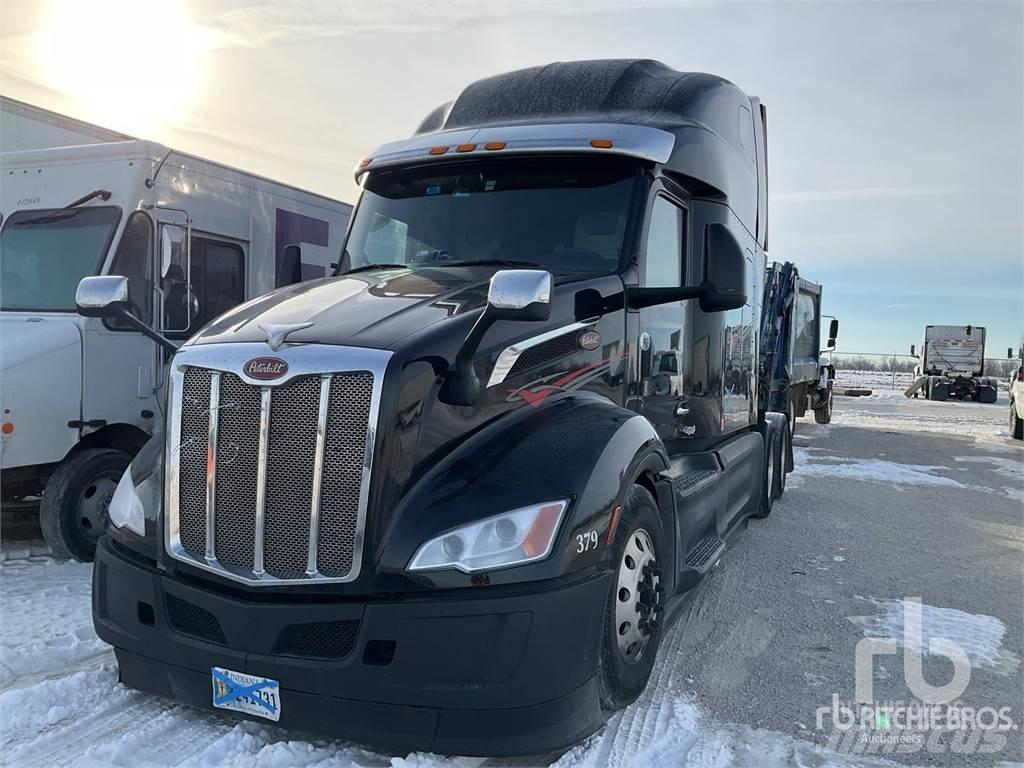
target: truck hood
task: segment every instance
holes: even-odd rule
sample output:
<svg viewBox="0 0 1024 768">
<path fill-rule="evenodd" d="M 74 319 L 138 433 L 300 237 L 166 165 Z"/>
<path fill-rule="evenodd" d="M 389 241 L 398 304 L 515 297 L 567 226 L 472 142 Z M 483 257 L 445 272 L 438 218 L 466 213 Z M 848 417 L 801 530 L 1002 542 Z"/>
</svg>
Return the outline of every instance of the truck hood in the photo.
<svg viewBox="0 0 1024 768">
<path fill-rule="evenodd" d="M 309 324 L 286 335 L 288 343 L 320 343 L 388 349 L 407 336 L 448 318 L 482 307 L 485 302 L 489 278 L 499 266 L 378 270 L 317 280 L 291 286 L 242 304 L 209 324 L 192 338 L 188 344 L 267 341 L 270 327 Z"/>
</svg>

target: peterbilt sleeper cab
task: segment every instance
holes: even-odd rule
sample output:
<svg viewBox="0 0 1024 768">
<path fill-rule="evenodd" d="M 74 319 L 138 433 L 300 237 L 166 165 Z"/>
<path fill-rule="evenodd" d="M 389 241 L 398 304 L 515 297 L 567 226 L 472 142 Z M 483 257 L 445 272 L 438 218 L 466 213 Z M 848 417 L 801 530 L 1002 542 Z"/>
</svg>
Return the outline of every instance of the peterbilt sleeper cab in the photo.
<svg viewBox="0 0 1024 768">
<path fill-rule="evenodd" d="M 475 755 L 534 754 L 564 747 L 598 729 L 608 712 L 634 701 L 647 683 L 660 641 L 687 591 L 717 562 L 731 535 L 752 515 L 766 516 L 786 477 L 786 419 L 758 409 L 758 334 L 767 224 L 764 111 L 759 103 L 720 77 L 676 72 L 654 61 L 593 61 L 555 64 L 478 81 L 426 118 L 413 138 L 380 147 L 355 170 L 362 191 L 334 277 L 285 288 L 233 309 L 198 332 L 172 359 L 165 432 L 137 456 L 117 489 L 94 571 L 93 614 L 99 636 L 114 646 L 123 683 L 191 704 L 385 747 Z M 107 276 L 82 283 L 79 305 L 85 313 L 125 312 L 126 282 Z"/>
</svg>

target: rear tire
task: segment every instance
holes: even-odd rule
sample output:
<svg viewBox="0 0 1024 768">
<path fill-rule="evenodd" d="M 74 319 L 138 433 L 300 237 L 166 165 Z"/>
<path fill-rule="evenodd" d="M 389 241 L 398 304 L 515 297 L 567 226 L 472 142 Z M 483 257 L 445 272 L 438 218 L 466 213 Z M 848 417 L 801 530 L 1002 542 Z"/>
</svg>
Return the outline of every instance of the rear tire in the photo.
<svg viewBox="0 0 1024 768">
<path fill-rule="evenodd" d="M 56 559 L 73 559 L 83 562 L 93 561 L 97 540 L 107 529 L 109 504 L 118 482 L 131 460 L 129 454 L 114 449 L 92 448 L 71 455 L 54 470 L 45 487 L 40 508 L 40 524 L 44 538 Z"/>
<path fill-rule="evenodd" d="M 614 572 L 605 609 L 605 619 L 598 673 L 600 702 L 603 710 L 617 710 L 629 705 L 642 693 L 650 677 L 663 631 L 664 611 L 664 597 L 660 568 L 665 563 L 660 558 L 663 551 L 660 516 L 655 500 L 647 490 L 638 485 L 632 485 L 622 505 L 613 551 Z"/>
<path fill-rule="evenodd" d="M 949 396 L 949 387 L 948 382 L 942 380 L 938 377 L 933 377 L 929 380 L 928 395 L 928 399 L 935 401 L 947 401 Z"/>
<path fill-rule="evenodd" d="M 997 392 L 995 387 L 985 385 L 978 389 L 976 398 L 978 402 L 986 404 L 994 404 L 997 400 Z"/>
</svg>

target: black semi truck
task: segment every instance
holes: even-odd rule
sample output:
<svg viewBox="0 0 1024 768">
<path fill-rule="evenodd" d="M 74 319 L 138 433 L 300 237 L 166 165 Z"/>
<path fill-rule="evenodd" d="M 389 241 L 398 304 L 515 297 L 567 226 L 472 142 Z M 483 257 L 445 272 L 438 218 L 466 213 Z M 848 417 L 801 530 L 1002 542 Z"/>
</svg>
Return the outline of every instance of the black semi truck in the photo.
<svg viewBox="0 0 1024 768">
<path fill-rule="evenodd" d="M 647 684 L 660 640 L 679 612 L 682 596 L 702 579 L 749 516 L 768 516 L 790 462 L 787 419 L 759 408 L 757 365 L 767 226 L 766 124 L 764 106 L 719 76 L 675 71 L 658 62 L 613 60 L 554 64 L 480 80 L 428 116 L 411 139 L 381 146 L 355 169 L 362 191 L 334 277 L 284 288 L 234 309 L 206 326 L 172 357 L 165 433 L 136 456 L 110 504 L 111 529 L 97 550 L 93 589 L 94 626 L 115 651 L 124 684 L 202 707 L 397 749 L 479 755 L 534 754 L 566 746 L 599 728 L 608 712 L 632 703 Z M 81 313 L 128 314 L 126 279 L 96 276 L 79 287 Z"/>
</svg>

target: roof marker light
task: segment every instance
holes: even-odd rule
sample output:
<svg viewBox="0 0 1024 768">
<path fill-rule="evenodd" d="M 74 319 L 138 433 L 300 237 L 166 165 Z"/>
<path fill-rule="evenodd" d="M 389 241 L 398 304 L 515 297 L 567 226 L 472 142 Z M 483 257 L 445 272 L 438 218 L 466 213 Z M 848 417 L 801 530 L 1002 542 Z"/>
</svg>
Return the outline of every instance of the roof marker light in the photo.
<svg viewBox="0 0 1024 768">
<path fill-rule="evenodd" d="M 475 150 L 477 146 L 476 144 L 469 143 L 465 144 L 460 144 L 456 146 L 456 152 L 462 153 L 466 152 L 470 152 Z"/>
<path fill-rule="evenodd" d="M 372 163 L 373 157 L 367 157 L 362 160 L 359 164 L 359 168 L 364 168 Z"/>
<path fill-rule="evenodd" d="M 484 149 L 488 151 L 492 151 L 504 149 L 508 145 L 503 141 L 491 141 L 484 144 Z"/>
<path fill-rule="evenodd" d="M 434 146 L 429 149 L 429 155 L 442 155 L 448 152 L 449 148 L 448 146 Z"/>
<path fill-rule="evenodd" d="M 590 144 L 593 148 L 608 149 L 613 148 L 613 141 L 609 139 L 591 139 Z"/>
</svg>

